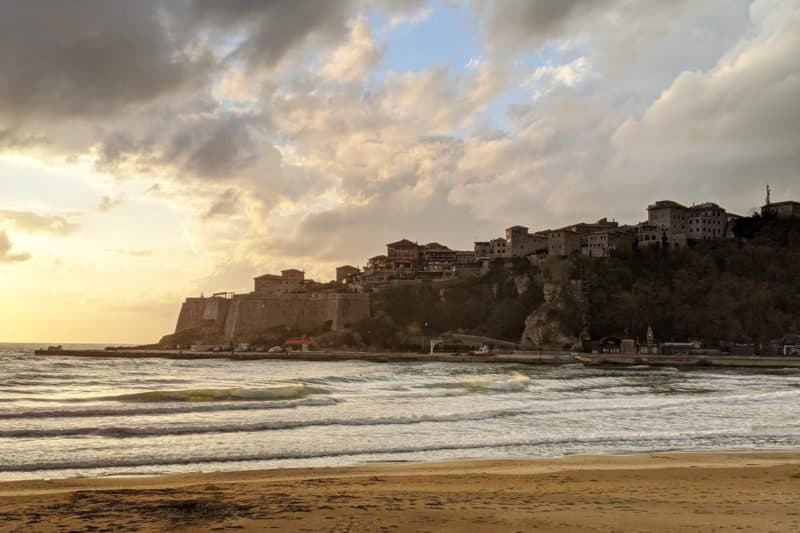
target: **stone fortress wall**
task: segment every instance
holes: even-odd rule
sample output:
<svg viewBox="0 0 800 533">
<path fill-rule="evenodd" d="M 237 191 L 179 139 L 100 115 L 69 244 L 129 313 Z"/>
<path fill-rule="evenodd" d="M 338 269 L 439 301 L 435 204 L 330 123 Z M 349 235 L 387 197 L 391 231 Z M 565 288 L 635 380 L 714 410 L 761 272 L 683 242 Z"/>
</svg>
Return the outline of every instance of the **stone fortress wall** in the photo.
<svg viewBox="0 0 800 533">
<path fill-rule="evenodd" d="M 197 328 L 218 329 L 222 334 L 221 342 L 230 343 L 245 343 L 252 342 L 263 336 L 269 329 L 280 326 L 296 329 L 315 329 L 330 321 L 332 330 L 340 330 L 369 316 L 370 312 L 369 294 L 341 293 L 294 293 L 258 294 L 252 293 L 228 298 L 213 297 L 205 298 L 187 298 L 182 306 L 176 327 L 175 334 Z"/>
</svg>

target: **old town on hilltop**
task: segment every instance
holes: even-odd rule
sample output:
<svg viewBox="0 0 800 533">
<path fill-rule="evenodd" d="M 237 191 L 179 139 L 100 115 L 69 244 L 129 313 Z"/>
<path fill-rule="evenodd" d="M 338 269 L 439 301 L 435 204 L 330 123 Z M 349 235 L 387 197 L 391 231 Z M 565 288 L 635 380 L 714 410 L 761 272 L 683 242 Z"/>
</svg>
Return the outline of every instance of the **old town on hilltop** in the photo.
<svg viewBox="0 0 800 533">
<path fill-rule="evenodd" d="M 701 345 L 686 336 L 702 337 L 695 326 L 681 327 L 673 303 L 660 305 L 666 316 L 641 311 L 636 318 L 614 318 L 622 313 L 613 301 L 601 302 L 605 290 L 620 294 L 633 287 L 602 287 L 616 279 L 601 273 L 603 261 L 615 258 L 627 263 L 626 252 L 652 250 L 678 254 L 703 242 L 723 244 L 737 236 L 752 220 L 775 220 L 793 223 L 800 218 L 800 201 L 771 202 L 768 187 L 767 200 L 760 213 L 749 218 L 733 214 L 713 202 L 705 202 L 688 207 L 671 200 L 656 201 L 647 207 L 648 220 L 635 225 L 622 225 L 606 218 L 591 223 L 581 222 L 557 229 L 531 232 L 529 228 L 518 225 L 507 228 L 504 237 L 474 243 L 474 250 L 455 250 L 436 242 L 421 245 L 406 238 L 387 244 L 386 254 L 370 257 L 363 268 L 347 265 L 336 268 L 336 279 L 325 284 L 305 278 L 305 272 L 294 268 L 255 277 L 253 291 L 241 294 L 221 292 L 184 300 L 174 333 L 161 339 L 161 347 L 195 346 L 205 349 L 215 346 L 283 344 L 293 336 L 328 335 L 326 345 L 407 349 L 431 333 L 477 345 L 489 338 L 510 348 L 587 349 L 594 335 L 620 334 L 632 327 L 645 342 L 635 342 L 635 352 L 656 352 L 651 325 L 659 325 L 661 334 L 679 342 L 661 349 L 689 351 Z M 757 350 L 754 338 L 794 329 L 790 323 L 764 325 L 765 331 L 742 333 L 738 322 L 707 334 L 708 339 L 735 338 L 745 343 L 746 348 L 731 348 L 750 353 Z M 770 344 L 776 353 L 799 343 L 790 338 Z M 671 280 L 640 280 L 663 287 L 675 284 Z M 616 349 L 622 349 L 622 340 L 616 336 Z M 594 276 L 585 270 L 596 263 Z M 582 273 L 576 274 L 574 265 L 581 264 Z M 464 306 L 452 303 L 465 298 Z M 307 348 L 310 340 L 298 343 Z"/>
</svg>

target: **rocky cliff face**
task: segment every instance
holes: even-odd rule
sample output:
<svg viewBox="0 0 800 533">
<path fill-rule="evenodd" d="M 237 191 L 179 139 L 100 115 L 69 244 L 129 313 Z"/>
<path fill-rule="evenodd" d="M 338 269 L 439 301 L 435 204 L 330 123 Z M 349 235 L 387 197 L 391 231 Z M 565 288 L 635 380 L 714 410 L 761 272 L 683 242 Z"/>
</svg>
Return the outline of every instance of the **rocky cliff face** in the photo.
<svg viewBox="0 0 800 533">
<path fill-rule="evenodd" d="M 575 316 L 580 295 L 580 282 L 568 278 L 564 263 L 558 262 L 552 262 L 543 266 L 537 280 L 542 284 L 544 302 L 526 317 L 523 332 L 520 339 L 520 344 L 523 349 L 541 348 L 550 349 L 570 349 L 578 345 L 580 339 L 567 319 Z"/>
</svg>

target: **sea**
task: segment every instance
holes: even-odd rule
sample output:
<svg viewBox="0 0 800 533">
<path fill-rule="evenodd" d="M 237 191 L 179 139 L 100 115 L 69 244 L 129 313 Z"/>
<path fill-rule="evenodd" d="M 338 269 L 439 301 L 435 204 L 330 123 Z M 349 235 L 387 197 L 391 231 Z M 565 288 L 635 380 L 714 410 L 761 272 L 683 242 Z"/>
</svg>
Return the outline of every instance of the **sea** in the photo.
<svg viewBox="0 0 800 533">
<path fill-rule="evenodd" d="M 646 367 L 527 366 L 510 364 L 410 362 L 406 363 L 338 362 L 195 360 L 48 357 L 32 354 L 39 345 L 0 343 L 0 480 L 111 476 L 142 476 L 194 472 L 353 465 L 376 463 L 561 456 L 573 454 L 620 454 L 669 451 L 776 450 L 800 448 L 800 369 L 738 369 Z"/>
</svg>

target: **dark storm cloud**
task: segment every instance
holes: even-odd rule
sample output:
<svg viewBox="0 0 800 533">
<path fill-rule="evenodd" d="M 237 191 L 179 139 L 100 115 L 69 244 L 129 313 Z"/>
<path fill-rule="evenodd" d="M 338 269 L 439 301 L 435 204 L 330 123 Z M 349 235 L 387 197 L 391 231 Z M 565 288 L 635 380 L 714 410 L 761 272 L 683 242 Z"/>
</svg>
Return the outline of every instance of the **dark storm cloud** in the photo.
<svg viewBox="0 0 800 533">
<path fill-rule="evenodd" d="M 244 121 L 235 119 L 232 119 L 211 125 L 209 129 L 193 140 L 185 165 L 185 169 L 194 175 L 205 178 L 222 178 L 233 175 L 239 170 L 252 166 L 258 158 L 252 138 Z"/>
<path fill-rule="evenodd" d="M 147 101 L 178 88 L 207 70 L 210 65 L 206 56 L 191 56 L 185 48 L 189 40 L 188 33 L 177 32 L 171 22 L 173 14 L 153 0 L 138 0 L 130 2 L 113 2 L 97 0 L 33 2 L 25 0 L 7 0 L 0 4 L 0 114 L 18 122 L 32 115 L 56 118 L 115 113 L 128 104 Z"/>
<path fill-rule="evenodd" d="M 197 25 L 215 31 L 226 32 L 240 30 L 246 32 L 246 38 L 235 46 L 234 56 L 247 60 L 251 66 L 272 66 L 278 61 L 293 47 L 302 43 L 312 34 L 323 39 L 347 35 L 347 20 L 354 2 L 345 0 L 322 2 L 318 0 L 294 0 L 290 2 L 282 0 L 194 0 L 193 5 L 193 22 Z"/>
<path fill-rule="evenodd" d="M 484 28 L 487 37 L 491 43 L 502 46 L 525 44 L 538 44 L 560 33 L 572 18 L 588 18 L 597 12 L 619 3 L 619 0 L 506 0 L 499 2 L 488 2 L 480 0 L 475 3 L 482 9 L 490 10 L 490 14 Z"/>
</svg>

